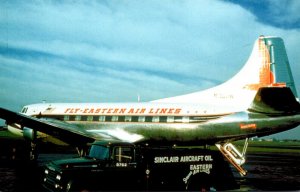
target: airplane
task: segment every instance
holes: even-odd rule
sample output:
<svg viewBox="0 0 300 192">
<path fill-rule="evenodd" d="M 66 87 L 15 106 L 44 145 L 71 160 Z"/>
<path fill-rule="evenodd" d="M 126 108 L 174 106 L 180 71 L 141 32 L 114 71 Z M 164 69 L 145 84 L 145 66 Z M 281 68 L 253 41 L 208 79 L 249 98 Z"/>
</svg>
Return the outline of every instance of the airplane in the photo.
<svg viewBox="0 0 300 192">
<path fill-rule="evenodd" d="M 245 162 L 245 155 L 248 142 L 248 138 L 265 136 L 294 128 L 300 125 L 300 105 L 283 40 L 279 37 L 267 36 L 260 36 L 255 42 L 251 55 L 242 69 L 232 78 L 220 85 L 206 90 L 188 94 L 146 102 L 114 103 L 43 103 L 24 106 L 20 113 L 15 112 L 0 107 L 0 118 L 5 119 L 9 131 L 29 139 L 34 143 L 38 139 L 59 144 L 69 144 L 78 147 L 81 156 L 87 144 L 97 140 L 123 141 L 140 144 L 183 146 L 215 145 L 234 167 L 238 169 L 242 176 L 247 172 L 241 167 Z M 245 146 L 243 152 L 239 151 L 231 142 L 245 139 Z"/>
</svg>

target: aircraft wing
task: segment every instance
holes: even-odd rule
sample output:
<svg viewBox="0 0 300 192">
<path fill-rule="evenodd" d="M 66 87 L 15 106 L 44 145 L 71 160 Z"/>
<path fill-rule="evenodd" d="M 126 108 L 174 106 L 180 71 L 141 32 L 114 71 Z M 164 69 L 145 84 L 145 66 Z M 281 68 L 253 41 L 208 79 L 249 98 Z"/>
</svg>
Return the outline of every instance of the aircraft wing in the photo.
<svg viewBox="0 0 300 192">
<path fill-rule="evenodd" d="M 72 145 L 84 145 L 92 142 L 98 139 L 96 135 L 92 135 L 88 132 L 76 125 L 56 120 L 46 119 L 40 119 L 33 117 L 31 117 L 2 108 L 0 108 L 0 118 L 5 119 L 8 125 L 14 123 L 18 124 L 22 127 L 27 127 L 32 129 L 55 137 L 63 141 Z"/>
</svg>

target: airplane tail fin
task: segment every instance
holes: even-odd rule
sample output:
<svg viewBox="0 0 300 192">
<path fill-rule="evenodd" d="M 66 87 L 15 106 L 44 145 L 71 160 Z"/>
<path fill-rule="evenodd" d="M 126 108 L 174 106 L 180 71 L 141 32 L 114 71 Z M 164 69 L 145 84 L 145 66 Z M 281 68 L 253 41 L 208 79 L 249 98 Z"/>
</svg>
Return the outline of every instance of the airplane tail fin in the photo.
<svg viewBox="0 0 300 192">
<path fill-rule="evenodd" d="M 254 61 L 259 58 L 260 62 L 260 65 L 258 65 L 259 69 L 259 74 L 255 74 L 259 78 L 257 82 L 252 84 L 251 83 L 246 85 L 245 88 L 257 90 L 261 87 L 280 86 L 285 86 L 290 87 L 295 97 L 298 97 L 295 86 L 293 77 L 289 63 L 286 51 L 283 40 L 278 37 L 268 37 L 260 36 L 256 43 L 256 45 L 253 50 L 253 53 L 255 50 L 258 54 L 257 56 L 254 52 L 255 56 Z M 248 61 L 253 61 L 251 55 Z M 251 66 L 254 66 L 255 64 L 251 62 Z"/>
<path fill-rule="evenodd" d="M 155 102 L 178 103 L 197 103 L 203 101 L 207 103 L 230 103 L 230 101 L 236 104 L 238 99 L 242 106 L 247 106 L 251 101 L 260 87 L 289 87 L 292 91 L 295 97 L 298 97 L 296 90 L 292 73 L 289 63 L 283 40 L 278 37 L 264 36 L 260 36 L 255 43 L 251 54 L 248 60 L 242 69 L 237 74 L 227 81 L 220 85 L 206 90 L 184 95 L 168 98 L 152 101 Z"/>
<path fill-rule="evenodd" d="M 242 69 L 232 78 L 220 86 L 232 89 L 237 89 L 241 88 L 247 90 L 252 90 L 256 92 L 261 87 L 290 87 L 295 97 L 298 97 L 297 94 L 291 69 L 289 63 L 286 51 L 283 40 L 278 37 L 264 36 L 260 36 L 255 43 L 251 54 L 248 60 Z"/>
</svg>

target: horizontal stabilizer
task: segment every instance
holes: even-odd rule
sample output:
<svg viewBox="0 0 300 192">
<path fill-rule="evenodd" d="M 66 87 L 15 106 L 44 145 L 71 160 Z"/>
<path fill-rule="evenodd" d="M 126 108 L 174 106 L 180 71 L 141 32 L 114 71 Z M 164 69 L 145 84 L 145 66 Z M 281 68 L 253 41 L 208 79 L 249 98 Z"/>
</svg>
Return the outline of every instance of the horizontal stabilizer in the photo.
<svg viewBox="0 0 300 192">
<path fill-rule="evenodd" d="M 289 87 L 263 87 L 258 90 L 258 91 L 252 103 L 250 108 L 248 110 L 252 112 L 255 112 L 278 115 L 286 114 L 288 115 L 300 113 L 300 104 L 297 102 L 295 97 L 293 93 Z"/>
</svg>

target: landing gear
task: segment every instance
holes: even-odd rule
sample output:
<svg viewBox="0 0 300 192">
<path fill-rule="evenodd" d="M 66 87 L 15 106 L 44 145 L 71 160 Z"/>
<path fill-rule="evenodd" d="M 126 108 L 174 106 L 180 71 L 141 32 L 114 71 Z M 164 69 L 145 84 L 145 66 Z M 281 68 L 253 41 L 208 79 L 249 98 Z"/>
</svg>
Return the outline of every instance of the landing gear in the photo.
<svg viewBox="0 0 300 192">
<path fill-rule="evenodd" d="M 23 133 L 25 140 L 25 144 L 27 147 L 28 157 L 29 161 L 34 161 L 38 159 L 37 142 L 38 142 L 37 135 L 37 131 L 24 127 L 23 129 Z"/>
<path fill-rule="evenodd" d="M 37 145 L 36 141 L 32 141 L 31 140 L 30 145 L 29 160 L 32 161 L 34 161 L 38 159 L 37 146 Z"/>
<path fill-rule="evenodd" d="M 245 162 L 246 161 L 245 156 L 248 144 L 248 138 L 246 138 L 242 153 L 231 143 L 220 144 L 216 144 L 217 147 L 226 159 L 237 169 L 242 176 L 244 176 L 248 173 L 247 172 L 242 166 Z"/>
<path fill-rule="evenodd" d="M 36 140 L 30 141 L 32 140 L 25 140 L 23 144 L 23 146 L 22 150 L 19 150 L 16 152 L 18 157 L 30 162 L 35 162 L 38 158 L 38 144 Z"/>
</svg>

